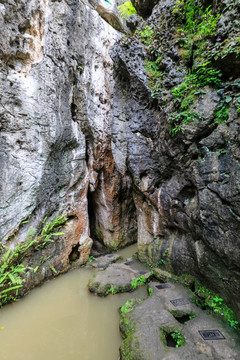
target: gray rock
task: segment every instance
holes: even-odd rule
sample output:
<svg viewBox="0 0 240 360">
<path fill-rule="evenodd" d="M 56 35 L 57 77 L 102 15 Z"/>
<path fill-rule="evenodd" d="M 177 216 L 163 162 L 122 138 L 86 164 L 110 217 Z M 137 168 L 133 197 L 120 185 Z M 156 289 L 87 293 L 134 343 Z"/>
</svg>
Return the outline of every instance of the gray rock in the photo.
<svg viewBox="0 0 240 360">
<path fill-rule="evenodd" d="M 129 258 L 126 262 L 122 263 L 116 263 L 111 265 L 107 267 L 107 269 L 96 274 L 94 278 L 90 280 L 88 286 L 90 291 L 100 296 L 105 296 L 110 293 L 114 294 L 124 292 L 133 291 L 134 289 L 131 284 L 132 281 L 140 277 L 147 279 L 151 277 L 151 271 L 144 266 L 136 260 Z M 140 280 L 139 285 L 143 284 L 145 281 L 141 282 Z"/>
<path fill-rule="evenodd" d="M 6 1 L 0 3 L 0 125 L 1 129 L 0 164 L 0 234 L 2 243 L 14 247 L 16 242 L 25 240 L 30 227 L 41 228 L 44 217 L 52 219 L 58 214 L 65 214 L 70 218 L 62 231 L 66 233 L 48 249 L 52 264 L 60 272 L 67 270 L 71 262 L 79 265 L 86 262 L 95 238 L 113 250 L 137 241 L 140 261 L 155 264 L 164 259 L 163 269 L 177 274 L 191 273 L 220 294 L 240 315 L 240 254 L 239 233 L 240 229 L 239 150 L 240 118 L 232 99 L 228 121 L 224 124 L 214 123 L 215 109 L 220 100 L 215 89 L 206 89 L 206 93 L 196 99 L 191 109 L 202 114 L 202 121 L 183 124 L 184 132 L 172 137 L 169 133 L 169 118 L 174 108 L 171 89 L 182 81 L 192 65 L 196 66 L 195 60 L 184 61 L 176 41 L 178 15 L 171 13 L 176 3 L 172 0 L 140 2 L 135 4 L 146 18 L 152 13 L 145 25 L 158 28 L 160 43 L 157 49 L 163 58 L 160 67 L 163 72 L 162 92 L 153 99 L 145 66 L 146 52 L 139 40 L 121 41 L 123 35 L 117 30 L 119 23 L 105 1 L 90 4 L 76 0 L 48 1 Z M 239 5 L 229 0 L 214 3 L 214 11 L 221 12 L 216 35 L 208 40 L 213 44 L 219 34 L 229 40 L 238 36 L 237 16 Z M 239 55 L 233 59 L 228 53 L 225 60 L 213 64 L 222 69 L 224 86 L 229 77 L 237 78 L 239 74 Z M 40 258 L 35 254 L 27 260 L 37 266 Z M 168 258 L 164 258 L 165 249 L 169 249 Z M 131 279 L 128 272 L 126 283 Z M 99 13 L 109 22 L 104 21 Z M 208 2 L 202 1 L 204 7 Z"/>
<path fill-rule="evenodd" d="M 235 360 L 240 356 L 240 350 L 236 335 L 232 330 L 215 320 L 191 303 L 191 298 L 188 292 L 181 285 L 167 284 L 151 283 L 151 288 L 153 292 L 152 296 L 140 303 L 133 303 L 132 311 L 130 307 L 126 314 L 122 313 L 120 323 L 120 329 L 124 339 L 120 349 L 121 360 L 130 358 L 138 360 L 144 360 L 197 359 L 201 360 L 212 359 L 220 360 L 229 359 Z M 174 348 L 172 343 L 167 346 L 166 338 L 166 334 L 170 334 L 175 331 L 180 332 L 184 340 L 184 344 Z M 224 338 L 220 340 L 204 340 L 199 331 L 204 330 L 215 330 L 220 331 Z M 171 304 L 175 300 L 176 307 Z M 185 302 L 187 304 L 181 305 Z"/>
<path fill-rule="evenodd" d="M 87 266 L 90 267 L 98 269 L 102 269 L 102 270 L 106 269 L 109 265 L 115 262 L 120 259 L 122 257 L 117 254 L 106 254 L 108 255 L 101 256 L 88 263 Z"/>
</svg>

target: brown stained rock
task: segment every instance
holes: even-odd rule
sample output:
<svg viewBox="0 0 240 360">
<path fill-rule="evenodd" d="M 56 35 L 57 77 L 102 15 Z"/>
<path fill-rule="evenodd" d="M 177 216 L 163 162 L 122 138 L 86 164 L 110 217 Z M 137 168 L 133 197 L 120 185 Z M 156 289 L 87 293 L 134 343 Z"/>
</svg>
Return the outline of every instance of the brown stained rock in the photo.
<svg viewBox="0 0 240 360">
<path fill-rule="evenodd" d="M 91 233 L 92 237 L 102 241 L 106 247 L 116 250 L 118 248 L 136 242 L 137 236 L 136 211 L 132 196 L 132 185 L 130 180 L 127 176 L 124 180 L 116 168 L 112 152 L 109 143 L 99 143 L 93 150 L 93 157 L 91 165 L 94 172 L 99 171 L 95 189 L 92 188 L 89 197 L 91 204 L 90 223 Z"/>
<path fill-rule="evenodd" d="M 90 133 L 94 133 L 94 147 L 97 147 L 100 139 L 102 144 L 109 144 L 109 132 L 107 122 L 111 120 L 110 103 L 112 84 L 112 61 L 108 53 L 109 48 L 121 35 L 108 24 L 90 7 L 83 3 L 63 1 L 40 2 L 20 0 L 16 3 L 12 1 L 0 5 L 0 47 L 1 133 L 0 196 L 0 230 L 1 242 L 8 238 L 8 245 L 14 246 L 16 241 L 25 241 L 30 227 L 41 229 L 43 219 L 61 213 L 69 217 L 69 221 L 63 229 L 64 236 L 60 236 L 45 249 L 29 254 L 24 263 L 36 270 L 28 272 L 23 290 L 27 291 L 35 285 L 59 273 L 66 271 L 72 266 L 83 265 L 88 259 L 92 243 L 90 236 L 88 204 L 87 194 L 90 180 L 90 166 L 87 162 L 86 148 L 90 137 Z M 101 154 L 101 168 L 104 166 L 104 154 Z M 74 256 L 69 259 L 74 248 Z M 28 223 L 21 223 L 28 218 Z M 56 271 L 51 270 L 50 264 Z"/>
</svg>

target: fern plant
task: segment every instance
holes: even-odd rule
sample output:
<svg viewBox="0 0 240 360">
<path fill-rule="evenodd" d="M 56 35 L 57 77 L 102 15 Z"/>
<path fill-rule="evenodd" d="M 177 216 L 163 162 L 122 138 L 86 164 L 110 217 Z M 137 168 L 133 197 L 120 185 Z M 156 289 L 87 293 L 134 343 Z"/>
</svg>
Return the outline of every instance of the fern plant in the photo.
<svg viewBox="0 0 240 360">
<path fill-rule="evenodd" d="M 47 217 L 43 221 L 43 227 L 39 235 L 36 235 L 38 230 L 31 228 L 28 232 L 26 241 L 18 244 L 14 249 L 8 249 L 3 245 L 1 245 L 1 251 L 2 255 L 0 259 L 0 306 L 12 301 L 15 301 L 18 295 L 19 290 L 25 281 L 24 276 L 27 269 L 22 263 L 22 262 L 28 251 L 33 250 L 38 250 L 42 247 L 44 247 L 50 242 L 54 241 L 51 237 L 65 234 L 62 232 L 54 232 L 55 229 L 63 225 L 68 220 L 66 216 L 62 215 L 63 216 L 58 216 L 52 220 L 46 223 Z M 40 264 L 33 269 L 29 268 L 34 272 L 36 272 L 41 264 L 41 259 Z M 57 272 L 53 266 L 49 265 L 53 273 Z"/>
</svg>

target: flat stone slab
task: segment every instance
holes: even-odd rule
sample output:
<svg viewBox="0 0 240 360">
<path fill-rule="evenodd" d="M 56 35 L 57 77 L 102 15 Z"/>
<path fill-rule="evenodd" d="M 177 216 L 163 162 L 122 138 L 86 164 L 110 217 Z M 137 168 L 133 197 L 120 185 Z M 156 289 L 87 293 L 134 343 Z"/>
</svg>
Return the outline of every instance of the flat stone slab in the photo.
<svg viewBox="0 0 240 360">
<path fill-rule="evenodd" d="M 173 306 L 177 307 L 189 304 L 190 303 L 187 299 L 181 298 L 179 299 L 170 300 L 170 301 L 173 305 Z"/>
<path fill-rule="evenodd" d="M 218 340 L 225 339 L 225 338 L 219 330 L 199 330 L 200 335 L 201 335 L 204 340 Z"/>
<path fill-rule="evenodd" d="M 120 327 L 121 333 L 124 339 L 120 348 L 120 360 L 126 360 L 130 359 L 139 360 L 208 360 L 212 359 L 217 360 L 236 360 L 240 359 L 239 335 L 234 330 L 206 313 L 191 302 L 191 293 L 181 285 L 177 284 L 161 284 L 152 282 L 148 285 L 152 290 L 152 295 L 139 304 L 136 301 L 136 305 L 132 310 L 125 314 L 121 314 Z M 179 347 L 171 347 L 167 346 L 166 335 L 176 331 L 180 332 L 185 339 L 185 343 Z M 171 300 L 177 300 L 181 299 L 181 305 L 175 307 Z M 181 319 L 186 319 L 183 323 Z"/>
<path fill-rule="evenodd" d="M 147 279 L 152 275 L 150 270 L 149 270 L 142 264 L 136 259 L 131 258 L 123 263 L 115 263 L 108 266 L 105 270 L 100 272 L 96 274 L 95 278 L 90 280 L 88 286 L 90 291 L 100 296 L 105 296 L 111 293 L 127 292 L 135 290 L 132 287 L 131 282 L 135 279 L 141 276 Z"/>
<path fill-rule="evenodd" d="M 108 254 L 99 257 L 88 263 L 87 262 L 87 267 L 90 267 L 95 268 L 100 270 L 104 270 L 105 269 L 111 264 L 121 259 L 121 256 L 117 254 Z"/>
</svg>

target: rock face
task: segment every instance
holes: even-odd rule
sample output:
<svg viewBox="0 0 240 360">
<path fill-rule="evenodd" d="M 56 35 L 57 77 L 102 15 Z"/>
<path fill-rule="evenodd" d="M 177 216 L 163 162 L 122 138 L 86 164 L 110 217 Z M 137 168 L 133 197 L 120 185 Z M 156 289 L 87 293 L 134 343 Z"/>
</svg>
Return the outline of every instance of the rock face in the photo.
<svg viewBox="0 0 240 360">
<path fill-rule="evenodd" d="M 171 90 L 181 84 L 191 67 L 197 69 L 199 58 L 197 51 L 202 42 L 194 43 L 191 57 L 187 59 L 181 55 L 184 50 L 180 46 L 182 39 L 176 41 L 178 24 L 177 16 L 173 14 L 175 1 L 162 1 L 155 7 L 147 25 L 152 27 L 157 35 L 152 35 L 152 42 L 157 41 L 154 49 L 145 39 L 147 28 L 143 26 L 139 36 L 130 42 L 126 40 L 114 46 L 111 53 L 114 60 L 116 82 L 115 91 L 117 98 L 122 91 L 125 101 L 125 133 L 118 132 L 117 140 L 113 137 L 116 147 L 113 152 L 119 151 L 125 159 L 134 182 L 134 198 L 138 219 L 138 238 L 139 258 L 144 262 L 159 263 L 177 274 L 190 273 L 197 276 L 208 286 L 221 293 L 225 300 L 231 304 L 239 314 L 240 305 L 238 296 L 240 289 L 239 263 L 240 257 L 238 236 L 239 230 L 239 186 L 238 182 L 239 172 L 239 109 L 233 99 L 239 97 L 238 67 L 239 55 L 238 49 L 234 55 L 231 76 L 224 67 L 227 56 L 231 65 L 231 51 L 224 49 L 224 55 L 214 49 L 214 40 L 217 44 L 225 38 L 225 43 L 221 43 L 222 48 L 233 39 L 239 36 L 239 25 L 234 30 L 226 27 L 227 20 L 233 16 L 233 8 L 226 2 L 216 9 L 221 13 L 214 35 L 214 39 L 208 42 L 210 51 L 216 53 L 213 63 L 215 72 L 221 69 L 223 82 L 218 88 L 223 89 L 218 91 L 214 84 L 205 86 L 201 96 L 195 97 L 190 109 L 202 120 L 181 122 L 182 130 L 171 134 L 171 117 L 177 105 Z M 152 98 L 149 88 L 150 84 L 144 65 L 144 60 L 151 60 L 159 65 L 158 70 L 162 79 L 160 90 Z M 218 122 L 216 118 L 217 111 L 228 94 L 229 108 L 228 118 Z M 180 113 L 181 107 L 174 114 Z M 157 52 L 154 58 L 153 51 Z"/>
<path fill-rule="evenodd" d="M 11 242 L 12 236 L 16 234 L 19 242 L 24 240 L 29 227 L 40 228 L 44 216 L 52 218 L 58 213 L 65 213 L 71 219 L 65 229 L 61 255 L 57 258 L 62 264 L 62 269 L 68 268 L 69 258 L 74 248 L 78 253 L 79 263 L 85 262 L 88 258 L 92 242 L 90 235 L 102 237 L 107 245 L 115 247 L 136 240 L 136 219 L 135 212 L 130 216 L 134 200 L 128 200 L 127 195 L 132 190 L 127 178 L 122 179 L 116 169 L 111 152 L 111 100 L 113 88 L 112 73 L 112 61 L 109 55 L 109 48 L 121 35 L 101 18 L 91 5 L 77 1 L 8 1 L 0 4 L 1 34 L 1 73 L 1 164 L 1 203 L 0 228 L 1 238 Z M 93 221 L 90 234 L 89 217 Z M 30 220 L 24 225 L 26 219 Z"/>
<path fill-rule="evenodd" d="M 237 108 L 239 89 L 237 81 L 239 74 L 239 22 L 236 17 L 238 5 L 227 0 L 213 3 L 215 12 L 221 13 L 214 36 L 206 36 L 207 44 L 215 55 L 213 62 L 215 69 L 222 69 L 224 95 L 210 82 L 201 88 L 202 93 L 194 98 L 191 109 L 201 120 L 174 124 L 175 137 L 169 133 L 169 120 L 175 110 L 171 90 L 180 84 L 191 68 L 197 68 L 199 59 L 195 54 L 201 43 L 193 42 L 190 56 L 180 45 L 178 19 L 179 9 L 174 13 L 175 0 L 164 0 L 153 8 L 155 2 L 138 1 L 136 7 L 144 17 L 151 15 L 146 10 L 151 8 L 152 14 L 135 38 L 120 41 L 125 26 L 114 10 L 104 0 L 98 3 L 74 0 L 50 1 L 50 0 L 10 1 L 0 3 L 0 61 L 1 113 L 0 232 L 3 243 L 14 244 L 14 234 L 20 242 L 25 239 L 30 226 L 40 228 L 44 217 L 52 218 L 60 212 L 70 217 L 64 228 L 65 235 L 58 240 L 60 244 L 59 252 L 53 247 L 51 254 L 52 264 L 59 264 L 58 272 L 66 270 L 75 259 L 79 265 L 87 261 L 93 238 L 114 249 L 138 240 L 140 261 L 155 264 L 160 261 L 170 270 L 178 274 L 190 272 L 218 292 L 240 313 L 239 293 L 240 289 L 240 246 L 238 234 L 240 229 L 239 160 L 239 134 L 240 120 Z M 161 88 L 153 95 L 145 62 L 150 46 L 143 37 L 146 25 L 158 28 L 160 42 L 156 45 L 159 69 L 162 79 Z M 216 110 L 221 101 L 229 105 L 227 121 L 215 122 Z M 222 50 L 217 52 L 218 38 L 222 41 Z M 156 62 L 156 54 L 150 60 Z M 201 3 L 206 11 L 205 0 Z M 224 57 L 219 55 L 223 51 Z"/>
</svg>

